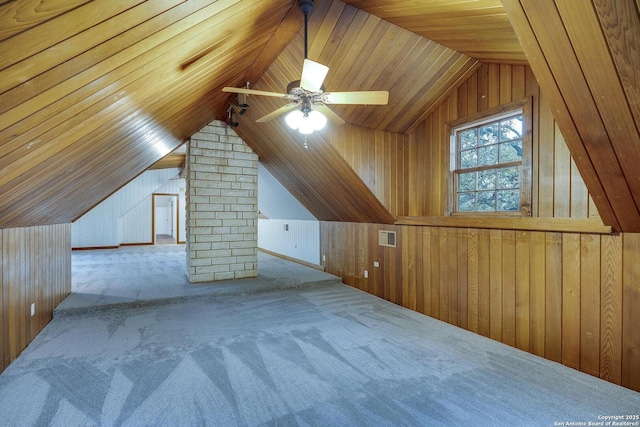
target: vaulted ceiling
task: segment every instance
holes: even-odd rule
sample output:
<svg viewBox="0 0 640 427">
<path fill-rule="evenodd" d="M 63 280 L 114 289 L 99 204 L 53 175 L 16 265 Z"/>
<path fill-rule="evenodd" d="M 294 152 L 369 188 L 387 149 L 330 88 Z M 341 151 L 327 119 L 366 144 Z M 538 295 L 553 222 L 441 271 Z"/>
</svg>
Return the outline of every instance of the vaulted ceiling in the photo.
<svg viewBox="0 0 640 427">
<path fill-rule="evenodd" d="M 11 0 L 0 3 L 0 228 L 71 222 L 148 168 L 170 166 L 181 160 L 179 154 L 164 158 L 204 125 L 216 118 L 225 120 L 229 97 L 220 88 L 250 83 L 252 88 L 283 92 L 290 81 L 299 78 L 303 54 L 302 18 L 293 0 Z M 620 229 L 640 229 L 640 217 L 635 200 L 640 196 L 631 164 L 640 162 L 640 154 L 609 138 L 602 153 L 601 139 L 589 143 L 589 129 L 580 123 L 579 106 L 584 90 L 594 102 L 592 113 L 604 117 L 601 128 L 608 136 L 616 125 L 608 116 L 598 88 L 610 89 L 602 76 L 589 77 L 584 85 L 575 87 L 561 64 L 563 50 L 552 56 L 554 41 L 542 38 L 547 17 L 561 28 L 571 24 L 577 33 L 557 31 L 575 45 L 596 36 L 596 46 L 607 48 L 605 73 L 622 76 L 614 90 L 616 100 L 625 103 L 622 115 L 633 148 L 638 133 L 637 50 L 616 54 L 623 49 L 637 49 L 640 32 L 638 28 L 638 5 L 632 0 L 603 0 L 576 12 L 560 1 L 546 0 L 544 9 L 534 1 L 500 0 L 317 0 L 309 25 L 309 57 L 330 67 L 325 84 L 329 90 L 389 90 L 390 100 L 386 107 L 340 106 L 333 109 L 350 124 L 398 134 L 411 132 L 451 89 L 459 84 L 483 62 L 530 63 L 549 98 L 581 171 L 592 171 L 592 178 L 585 178 L 604 220 Z M 334 165 L 332 174 L 324 168 L 282 167 L 293 164 L 286 149 L 296 143 L 274 122 L 262 128 L 246 120 L 238 131 L 293 193 L 304 199 L 319 219 L 389 222 L 394 218 L 331 152 L 310 154 L 295 150 L 302 165 Z M 321 194 L 314 195 L 313 186 L 341 188 L 343 205 L 326 211 Z M 594 63 L 587 44 L 578 53 L 574 70 L 581 73 Z M 253 116 L 282 106 L 279 99 L 263 99 L 251 106 Z M 587 25 L 572 19 L 571 12 L 587 13 Z M 618 39 L 636 41 L 628 45 L 613 43 Z M 621 38 L 614 30 L 624 28 Z M 621 181 L 627 190 L 618 190 Z"/>
</svg>

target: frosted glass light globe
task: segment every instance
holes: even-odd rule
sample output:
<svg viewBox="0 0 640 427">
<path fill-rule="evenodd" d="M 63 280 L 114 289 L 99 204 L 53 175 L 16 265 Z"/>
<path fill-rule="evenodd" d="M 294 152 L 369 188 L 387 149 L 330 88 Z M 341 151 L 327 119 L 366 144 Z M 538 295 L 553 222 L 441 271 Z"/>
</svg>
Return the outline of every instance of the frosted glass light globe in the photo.
<svg viewBox="0 0 640 427">
<path fill-rule="evenodd" d="M 321 113 L 317 111 L 314 110 L 309 113 L 309 118 L 311 121 L 313 125 L 313 129 L 316 130 L 320 130 L 325 126 L 327 122 L 327 118 Z"/>
<path fill-rule="evenodd" d="M 290 128 L 294 129 L 298 129 L 303 118 L 303 114 L 302 111 L 298 110 L 294 110 L 285 116 L 285 121 Z"/>
<path fill-rule="evenodd" d="M 311 134 L 314 130 L 313 122 L 311 118 L 308 116 L 307 117 L 303 117 L 300 123 L 298 130 L 301 134 Z"/>
</svg>

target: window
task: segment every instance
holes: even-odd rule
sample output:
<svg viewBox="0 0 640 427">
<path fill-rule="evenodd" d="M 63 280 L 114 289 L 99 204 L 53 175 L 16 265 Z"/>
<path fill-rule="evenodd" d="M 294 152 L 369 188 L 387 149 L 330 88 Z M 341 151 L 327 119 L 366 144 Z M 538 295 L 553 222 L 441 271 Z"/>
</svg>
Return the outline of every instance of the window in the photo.
<svg viewBox="0 0 640 427">
<path fill-rule="evenodd" d="M 452 144 L 452 175 L 451 214 L 457 214 L 530 215 L 530 145 L 527 127 L 530 115 L 527 101 L 520 103 L 501 107 L 499 113 L 485 114 L 479 119 L 477 115 L 471 119 L 456 122 L 451 128 Z"/>
</svg>

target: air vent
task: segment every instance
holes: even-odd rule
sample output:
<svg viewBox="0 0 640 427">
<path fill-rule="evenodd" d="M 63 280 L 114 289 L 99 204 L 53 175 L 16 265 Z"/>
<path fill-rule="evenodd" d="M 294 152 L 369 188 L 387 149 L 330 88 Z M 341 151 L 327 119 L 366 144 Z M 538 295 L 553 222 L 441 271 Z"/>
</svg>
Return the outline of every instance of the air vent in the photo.
<svg viewBox="0 0 640 427">
<path fill-rule="evenodd" d="M 380 230 L 379 233 L 379 245 L 382 246 L 392 247 L 396 247 L 396 232 L 394 231 L 390 231 Z"/>
</svg>

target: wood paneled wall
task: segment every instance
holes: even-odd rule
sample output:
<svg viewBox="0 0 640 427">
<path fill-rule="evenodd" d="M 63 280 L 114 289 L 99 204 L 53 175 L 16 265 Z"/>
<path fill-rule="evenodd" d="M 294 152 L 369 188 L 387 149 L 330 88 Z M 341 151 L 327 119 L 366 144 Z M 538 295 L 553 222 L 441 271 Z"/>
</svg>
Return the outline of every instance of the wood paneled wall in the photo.
<svg viewBox="0 0 640 427">
<path fill-rule="evenodd" d="M 445 202 L 449 186 L 449 169 L 450 143 L 446 123 L 453 120 L 528 97 L 532 99 L 533 106 L 532 163 L 532 194 L 533 216 L 546 217 L 567 217 L 584 218 L 599 215 L 590 199 L 585 185 L 578 171 L 555 121 L 551 109 L 541 93 L 534 75 L 528 66 L 496 64 L 484 64 L 428 116 L 426 120 L 409 135 L 405 151 L 407 216 L 436 216 L 445 214 Z"/>
<path fill-rule="evenodd" d="M 343 278 L 345 283 L 416 311 L 640 392 L 640 269 L 640 234 L 627 233 L 614 235 L 512 230 L 323 222 L 321 226 L 321 255 L 326 256 L 326 270 Z M 392 141 L 378 142 L 382 135 L 367 136 L 368 130 L 345 128 L 337 132 L 333 144 L 368 186 L 386 190 L 374 193 L 394 215 L 404 211 L 407 216 L 443 216 L 449 187 L 449 137 L 446 122 L 527 97 L 532 100 L 532 215 L 541 218 L 580 218 L 599 217 L 597 212 L 554 119 L 552 112 L 528 66 L 484 64 L 428 115 L 426 121 L 409 134 Z M 381 229 L 398 231 L 397 248 L 378 246 L 378 233 Z"/>
<path fill-rule="evenodd" d="M 409 137 L 402 134 L 347 125 L 333 127 L 329 141 L 357 174 L 370 190 L 382 203 L 394 217 L 408 215 L 403 189 L 406 181 L 404 163 L 404 151 Z"/>
<path fill-rule="evenodd" d="M 341 277 L 345 283 L 408 308 L 520 349 L 640 392 L 640 295 L 640 234 L 630 233 L 610 235 L 436 227 L 322 222 L 321 227 L 322 255 L 326 255 L 325 270 Z M 397 248 L 378 246 L 378 233 L 380 229 L 397 231 Z M 368 270 L 369 278 L 364 279 L 364 270 Z M 374 267 L 374 261 L 379 262 L 380 267 Z"/>
<path fill-rule="evenodd" d="M 36 336 L 52 318 L 53 309 L 71 292 L 71 224 L 59 224 L 26 228 L 4 229 L 0 230 L 0 330 L 1 334 L 0 345 L 0 371 L 4 370 Z M 35 302 L 35 315 L 31 316 L 30 306 Z"/>
<path fill-rule="evenodd" d="M 502 0 L 503 6 L 542 89 L 547 97 L 562 131 L 587 184 L 604 223 L 619 231 L 640 232 L 640 176 L 637 172 L 637 166 L 640 161 L 640 109 L 637 71 L 640 66 L 640 3 L 636 0 L 592 1 L 534 0 Z"/>
</svg>

